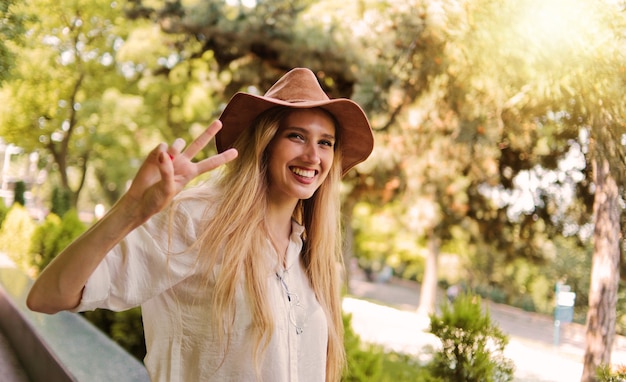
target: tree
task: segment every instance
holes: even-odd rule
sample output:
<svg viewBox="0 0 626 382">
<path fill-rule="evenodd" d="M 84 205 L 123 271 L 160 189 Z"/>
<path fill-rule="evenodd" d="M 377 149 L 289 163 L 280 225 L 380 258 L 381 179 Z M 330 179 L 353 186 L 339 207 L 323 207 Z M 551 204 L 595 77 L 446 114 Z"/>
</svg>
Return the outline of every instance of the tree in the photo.
<svg viewBox="0 0 626 382">
<path fill-rule="evenodd" d="M 136 0 L 131 3 L 127 10 L 127 15 L 132 18 L 154 18 L 164 32 L 187 37 L 179 40 L 176 46 L 187 54 L 176 63 L 191 58 L 199 58 L 209 52 L 217 64 L 217 70 L 229 72 L 224 93 L 227 98 L 244 87 L 255 86 L 259 89 L 267 89 L 283 73 L 295 66 L 305 65 L 316 71 L 323 70 L 326 90 L 335 96 L 351 94 L 356 79 L 353 70 L 349 65 L 355 58 L 352 49 L 344 44 L 349 44 L 347 31 L 340 28 L 332 21 L 320 20 L 316 15 L 315 1 L 309 0 L 286 1 L 278 0 L 259 2 L 252 7 L 215 0 L 204 1 L 192 6 L 184 6 L 181 1 L 169 2 L 159 8 L 144 4 L 143 0 Z M 320 7 L 328 7 L 330 3 L 324 2 Z"/>
<path fill-rule="evenodd" d="M 17 143 L 27 151 L 44 150 L 55 164 L 61 187 L 71 193 L 72 205 L 75 207 L 86 180 L 89 162 L 98 146 L 103 116 L 116 112 L 102 108 L 107 87 L 123 85 L 124 79 L 117 71 L 114 59 L 117 45 L 122 41 L 123 31 L 117 25 L 121 11 L 116 4 L 108 1 L 80 1 L 65 2 L 38 0 L 26 4 L 22 9 L 28 18 L 24 25 L 29 32 L 29 38 L 20 49 L 16 49 L 16 62 L 13 79 L 8 83 L 0 94 L 3 116 L 0 120 L 0 133 L 8 141 Z M 117 130 L 116 134 L 125 136 L 125 130 Z"/>
<path fill-rule="evenodd" d="M 24 24 L 27 18 L 21 11 L 19 3 L 14 0 L 3 0 L 0 4 L 0 87 L 10 78 L 15 64 L 15 54 L 11 46 L 20 45 L 23 41 L 23 36 L 25 31 Z"/>
<path fill-rule="evenodd" d="M 501 156 L 501 164 L 520 163 L 531 169 L 537 162 L 546 169 L 557 165 L 553 158 L 560 158 L 576 140 L 585 151 L 588 143 L 578 138 L 582 132 L 588 134 L 593 147 L 587 151 L 587 162 L 592 164 L 594 179 L 588 179 L 587 185 L 595 184 L 595 193 L 582 183 L 579 188 L 581 201 L 593 200 L 595 225 L 593 239 L 595 246 L 588 315 L 588 342 L 583 381 L 594 380 L 598 362 L 609 362 L 614 329 L 620 252 L 620 217 L 623 213 L 616 184 L 623 184 L 626 161 L 624 138 L 626 131 L 622 117 L 624 106 L 619 93 L 623 86 L 623 55 L 618 48 L 626 26 L 624 15 L 612 4 L 593 2 L 578 2 L 573 6 L 557 2 L 528 2 L 511 8 L 498 8 L 500 17 L 509 27 L 498 26 L 499 36 L 506 39 L 504 53 L 515 60 L 518 74 L 511 77 L 521 79 L 520 97 L 511 97 L 523 105 L 500 114 L 505 125 L 512 128 L 518 137 L 530 136 L 532 145 L 509 145 L 514 156 L 506 155 Z M 563 228 L 562 222 L 574 219 L 559 214 L 551 205 L 549 197 L 541 198 L 545 209 L 536 209 L 532 217 L 552 227 L 551 235 Z M 495 8 L 481 7 L 477 13 L 490 12 L 500 6 L 496 1 Z M 543 19 L 543 15 L 560 14 L 559 25 L 553 18 Z M 590 221 L 590 214 L 583 213 L 583 219 L 576 223 Z M 499 63 L 497 56 L 489 55 L 488 61 Z M 527 238 L 537 237 L 535 230 L 528 232 Z M 513 143 L 514 135 L 508 134 L 508 142 Z M 525 224 L 520 227 L 532 227 L 535 223 Z M 533 148 L 530 156 L 524 149 Z M 524 126 L 535 127 L 535 133 Z M 584 174 L 592 175 L 589 168 Z"/>
<path fill-rule="evenodd" d="M 587 319 L 586 345 L 583 375 L 581 381 L 596 381 L 599 368 L 605 365 L 610 365 L 616 325 L 618 292 L 620 277 L 620 260 L 624 258 L 623 245 L 625 227 L 621 226 L 624 215 L 623 202 L 618 185 L 622 185 L 622 192 L 626 191 L 623 186 L 626 179 L 626 144 L 614 138 L 619 137 L 626 137 L 626 122 L 622 118 L 618 110 L 625 110 L 625 104 L 612 105 L 614 93 L 605 90 L 599 94 L 601 108 L 595 112 L 594 118 L 591 122 L 592 140 L 590 146 L 590 154 L 593 167 L 593 179 L 595 190 L 593 211 L 594 217 L 594 247 Z"/>
<path fill-rule="evenodd" d="M 594 235 L 594 251 L 592 269 L 589 308 L 587 319 L 586 348 L 582 381 L 595 381 L 598 368 L 603 365 L 610 365 L 615 332 L 617 294 L 619 278 L 620 246 L 620 212 L 618 188 L 615 180 L 610 173 L 609 161 L 604 159 L 594 161 L 594 182 L 596 186 L 596 201 L 594 205 L 595 224 Z"/>
</svg>

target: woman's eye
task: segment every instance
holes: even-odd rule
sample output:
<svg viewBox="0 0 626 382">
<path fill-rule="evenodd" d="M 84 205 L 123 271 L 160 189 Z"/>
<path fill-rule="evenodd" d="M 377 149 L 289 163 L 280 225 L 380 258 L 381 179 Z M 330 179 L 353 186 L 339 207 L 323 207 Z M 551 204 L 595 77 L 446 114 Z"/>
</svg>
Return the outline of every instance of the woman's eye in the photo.
<svg viewBox="0 0 626 382">
<path fill-rule="evenodd" d="M 326 140 L 324 140 L 320 142 L 320 144 L 325 146 L 332 147 L 333 147 L 333 142 Z"/>
<path fill-rule="evenodd" d="M 302 140 L 304 140 L 304 138 L 301 134 L 295 133 L 290 133 L 288 136 L 288 138 Z"/>
</svg>

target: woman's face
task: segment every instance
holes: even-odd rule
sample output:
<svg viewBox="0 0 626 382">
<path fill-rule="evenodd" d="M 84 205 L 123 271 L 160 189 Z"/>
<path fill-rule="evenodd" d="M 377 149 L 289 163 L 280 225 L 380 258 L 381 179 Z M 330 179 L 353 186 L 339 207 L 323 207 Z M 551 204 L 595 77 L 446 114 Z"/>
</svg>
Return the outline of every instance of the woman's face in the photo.
<svg viewBox="0 0 626 382">
<path fill-rule="evenodd" d="M 323 182 L 328 174 L 334 158 L 335 134 L 335 128 L 332 118 L 323 111 L 318 109 L 294 109 L 281 122 L 278 130 L 268 147 L 269 194 L 272 200 L 287 201 L 310 198 Z"/>
</svg>

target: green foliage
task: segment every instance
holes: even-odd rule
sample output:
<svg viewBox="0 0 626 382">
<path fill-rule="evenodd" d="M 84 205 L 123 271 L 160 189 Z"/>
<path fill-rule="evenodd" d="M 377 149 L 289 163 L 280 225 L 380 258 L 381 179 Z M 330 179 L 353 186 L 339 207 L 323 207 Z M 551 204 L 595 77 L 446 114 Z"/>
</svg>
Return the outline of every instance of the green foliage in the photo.
<svg viewBox="0 0 626 382">
<path fill-rule="evenodd" d="M 347 362 L 347 366 L 342 380 L 354 382 L 359 381 L 380 380 L 383 370 L 383 352 L 381 348 L 371 345 L 367 345 L 363 344 L 359 336 L 354 331 L 351 326 L 351 315 L 344 313 L 343 318 L 345 331 L 344 340 L 344 344 L 346 352 Z"/>
<path fill-rule="evenodd" d="M 499 303 L 503 303 L 501 304 L 507 303 L 507 295 L 505 291 L 498 286 L 491 285 L 487 286 L 481 284 L 481 285 L 476 286 L 473 290 L 476 294 L 483 298 L 488 299 L 494 302 Z"/>
<path fill-rule="evenodd" d="M 25 206 L 25 199 L 26 185 L 24 181 L 18 181 L 15 183 L 14 194 L 14 203 L 21 204 L 19 205 Z"/>
<path fill-rule="evenodd" d="M 526 261 L 522 258 L 515 259 L 502 271 L 506 276 L 506 281 L 498 284 L 504 294 L 502 302 L 530 311 L 535 311 L 545 314 L 552 314 L 555 304 L 555 284 L 559 282 L 570 286 L 571 290 L 576 293 L 574 321 L 584 323 L 586 318 L 589 301 L 588 297 L 592 254 L 592 244 L 581 242 L 577 237 L 565 237 L 557 234 L 550 243 L 551 250 L 542 264 L 537 264 Z M 618 294 L 618 306 L 625 296 Z M 623 314 L 618 311 L 618 317 Z"/>
<path fill-rule="evenodd" d="M 559 281 L 570 286 L 572 291 L 576 293 L 575 308 L 581 312 L 584 318 L 586 315 L 586 309 L 589 303 L 589 293 L 592 263 L 593 243 L 577 243 L 576 238 L 557 237 L 553 239 L 557 254 L 552 262 L 550 267 L 543 267 L 542 271 L 549 279 Z M 557 282 L 553 282 L 552 292 L 554 292 L 554 284 Z"/>
<path fill-rule="evenodd" d="M 60 230 L 61 220 L 56 214 L 50 212 L 46 217 L 42 224 L 36 227 L 31 238 L 30 252 L 32 255 L 32 261 L 37 273 L 41 272 L 45 267 L 57 254 L 52 248 L 57 247 L 54 243 Z"/>
<path fill-rule="evenodd" d="M 14 204 L 9 211 L 0 230 L 0 250 L 8 254 L 18 267 L 29 274 L 34 275 L 38 273 L 64 248 L 68 245 L 78 236 L 85 231 L 85 225 L 80 221 L 76 210 L 70 210 L 62 219 L 54 214 L 49 214 L 42 224 L 38 225 L 34 222 L 25 208 L 19 204 Z"/>
<path fill-rule="evenodd" d="M 592 244 L 582 242 L 577 238 L 558 235 L 551 239 L 549 251 L 546 249 L 546 258 L 540 263 L 536 263 L 522 257 L 513 259 L 506 264 L 487 264 L 477 261 L 472 264 L 474 274 L 480 274 L 477 285 L 473 285 L 473 291 L 482 297 L 498 303 L 502 303 L 518 307 L 528 311 L 532 311 L 552 315 L 555 304 L 555 284 L 559 282 L 569 285 L 576 294 L 574 322 L 584 322 L 588 307 L 588 297 L 591 263 Z M 624 326 L 619 324 L 619 318 L 625 314 L 619 311 L 617 324 L 618 332 L 624 332 Z M 626 298 L 626 293 L 618 293 L 618 307 Z M 487 276 L 490 272 L 498 277 L 491 277 L 491 284 Z"/>
<path fill-rule="evenodd" d="M 43 223 L 36 228 L 31 239 L 31 245 L 30 250 L 32 264 L 38 273 L 46 267 L 52 260 L 59 253 L 77 237 L 85 231 L 86 227 L 79 219 L 77 211 L 73 209 L 65 214 L 62 219 L 52 213 L 47 216 Z"/>
<path fill-rule="evenodd" d="M 347 360 L 347 367 L 342 378 L 343 382 L 362 382 L 377 381 L 381 382 L 424 381 L 428 379 L 428 373 L 416 360 L 409 356 L 392 352 L 386 352 L 381 347 L 376 345 L 363 343 L 360 338 L 354 331 L 351 326 L 351 315 L 343 313 L 343 321 L 345 330 L 344 343 Z"/>
<path fill-rule="evenodd" d="M 91 166 L 91 159 L 98 156 L 99 150 L 106 149 L 99 146 L 99 136 L 115 129 L 120 136 L 126 136 L 130 130 L 128 125 L 110 125 L 118 110 L 110 110 L 111 103 L 102 101 L 109 88 L 121 88 L 131 92 L 133 88 L 128 84 L 115 60 L 118 49 L 123 44 L 131 24 L 123 19 L 123 5 L 109 0 L 78 1 L 64 0 L 58 1 L 34 0 L 21 3 L 20 9 L 24 16 L 24 29 L 28 31 L 28 39 L 15 48 L 15 63 L 12 75 L 0 92 L 0 135 L 29 152 L 36 150 L 47 153 L 46 159 L 54 163 L 54 175 L 59 175 L 59 181 L 63 188 L 72 192 L 71 203 L 77 202 Z M 135 68 L 128 68 L 127 72 L 136 72 Z M 63 211 L 53 211 L 61 216 Z M 102 184 L 106 188 L 111 181 Z"/>
<path fill-rule="evenodd" d="M 508 342 L 508 338 L 491 320 L 488 312 L 483 313 L 482 303 L 480 297 L 462 293 L 452 304 L 442 304 L 441 309 L 441 316 L 434 314 L 430 316 L 431 324 L 431 332 L 442 341 L 442 350 L 434 355 L 433 361 L 427 366 L 433 375 L 445 381 L 472 382 L 484 381 L 491 382 L 512 381 L 514 368 L 512 362 L 502 355 Z"/>
<path fill-rule="evenodd" d="M 138 307 L 126 311 L 118 312 L 103 309 L 99 309 L 94 311 L 82 312 L 83 316 L 91 322 L 121 346 L 132 355 L 142 362 L 146 354 L 146 350 L 141 313 L 141 309 Z"/>
<path fill-rule="evenodd" d="M 30 242 L 30 255 L 24 260 L 26 267 L 35 267 L 35 274 L 44 269 L 53 258 L 76 238 L 85 231 L 86 227 L 80 220 L 76 209 L 71 209 L 61 218 L 52 213 L 47 216 L 43 223 L 34 229 L 31 237 L 21 239 Z M 99 310 L 84 313 L 85 317 L 93 323 L 131 354 L 141 361 L 146 353 L 140 307 L 123 312 L 114 312 L 106 310 Z"/>
<path fill-rule="evenodd" d="M 626 281 L 620 280 L 618 291 L 617 313 L 616 324 L 616 333 L 622 335 L 626 335 L 626 310 L 618 308 L 626 306 Z"/>
<path fill-rule="evenodd" d="M 52 192 L 51 199 L 51 208 L 50 212 L 59 216 L 62 217 L 71 209 L 71 193 L 69 190 L 59 187 L 55 187 Z"/>
<path fill-rule="evenodd" d="M 528 312 L 534 312 L 536 311 L 536 307 L 533 299 L 531 295 L 525 294 L 520 294 L 522 295 L 515 296 L 511 301 L 510 305 L 518 307 Z"/>
<path fill-rule="evenodd" d="M 0 250 L 6 253 L 19 268 L 26 272 L 30 272 L 30 261 L 29 248 L 31 235 L 34 231 L 36 226 L 26 208 L 19 204 L 14 204 L 10 209 L 4 221 L 0 230 Z"/>
<path fill-rule="evenodd" d="M 613 371 L 609 365 L 603 364 L 605 365 L 600 365 L 597 369 L 596 377 L 598 382 L 622 382 L 626 381 L 626 365 L 621 365 L 614 370 Z"/>
<path fill-rule="evenodd" d="M 5 204 L 1 198 L 0 201 L 0 231 L 3 223 L 8 213 L 9 209 Z"/>
<path fill-rule="evenodd" d="M 383 363 L 382 367 L 384 371 L 383 375 L 379 381 L 392 382 L 405 382 L 426 381 L 430 381 L 432 377 L 430 374 L 429 370 L 424 367 L 413 357 L 409 355 L 393 352 L 385 352 L 383 358 Z M 363 381 L 372 381 L 372 379 L 366 379 Z"/>
<path fill-rule="evenodd" d="M 23 40 L 25 31 L 24 24 L 26 17 L 21 11 L 19 1 L 15 0 L 2 0 L 0 3 L 0 88 L 6 80 L 10 79 L 15 63 L 15 53 L 11 48 L 11 43 L 15 44 L 19 43 Z"/>
<path fill-rule="evenodd" d="M 365 203 L 359 203 L 354 210 L 353 223 L 355 235 L 354 240 L 354 252 L 360 266 L 368 272 L 377 272 L 387 265 L 392 267 L 396 273 L 405 278 L 419 280 L 424 270 L 424 259 L 421 253 L 422 244 L 416 237 L 414 233 L 408 231 L 403 225 L 396 214 L 397 207 L 390 203 L 379 209 Z"/>
<path fill-rule="evenodd" d="M 54 245 L 53 252 L 57 254 L 68 245 L 77 237 L 85 231 L 86 227 L 80 220 L 76 209 L 71 209 L 62 217 L 60 229 L 54 241 Z"/>
</svg>

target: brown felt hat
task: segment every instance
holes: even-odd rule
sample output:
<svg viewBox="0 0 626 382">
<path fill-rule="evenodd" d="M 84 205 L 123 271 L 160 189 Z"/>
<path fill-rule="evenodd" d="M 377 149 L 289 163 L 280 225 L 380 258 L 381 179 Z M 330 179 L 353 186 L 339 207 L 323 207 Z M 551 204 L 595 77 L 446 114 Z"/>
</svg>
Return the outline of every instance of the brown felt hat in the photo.
<svg viewBox="0 0 626 382">
<path fill-rule="evenodd" d="M 218 152 L 222 152 L 231 147 L 238 137 L 246 128 L 250 128 L 255 118 L 263 112 L 275 106 L 286 106 L 291 108 L 302 109 L 319 107 L 327 111 L 335 117 L 339 125 L 343 158 L 342 163 L 342 175 L 357 164 L 365 160 L 372 153 L 374 140 L 370 124 L 364 112 L 358 104 L 351 100 L 344 98 L 330 99 L 321 87 L 315 75 L 311 70 L 304 68 L 295 68 L 284 75 L 262 96 L 241 92 L 234 95 L 229 102 L 219 118 L 224 126 L 215 137 Z"/>
</svg>

